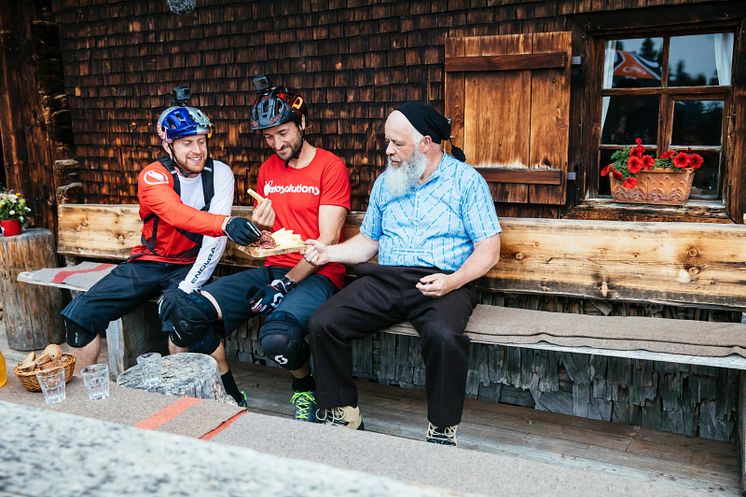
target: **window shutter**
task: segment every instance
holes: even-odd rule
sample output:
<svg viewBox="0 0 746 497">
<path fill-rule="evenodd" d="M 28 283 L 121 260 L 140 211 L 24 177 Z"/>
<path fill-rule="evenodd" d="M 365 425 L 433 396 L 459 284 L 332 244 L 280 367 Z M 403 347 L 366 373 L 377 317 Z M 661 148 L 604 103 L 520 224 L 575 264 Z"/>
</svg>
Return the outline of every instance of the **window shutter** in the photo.
<svg viewBox="0 0 746 497">
<path fill-rule="evenodd" d="M 476 167 L 489 182 L 495 201 L 506 202 L 559 205 L 565 203 L 568 151 L 570 89 L 571 32 L 544 33 L 446 38 L 445 112 L 453 119 L 453 143 L 464 149 L 468 162 Z M 500 163 L 503 167 L 485 167 Z M 516 163 L 523 167 L 505 167 Z"/>
</svg>

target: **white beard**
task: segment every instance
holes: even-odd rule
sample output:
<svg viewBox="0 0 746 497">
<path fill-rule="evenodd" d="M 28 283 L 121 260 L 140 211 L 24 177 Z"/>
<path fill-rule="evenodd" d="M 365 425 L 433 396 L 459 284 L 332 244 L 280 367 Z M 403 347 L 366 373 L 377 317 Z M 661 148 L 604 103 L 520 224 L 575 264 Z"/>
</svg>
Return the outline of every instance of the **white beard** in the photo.
<svg viewBox="0 0 746 497">
<path fill-rule="evenodd" d="M 418 183 L 427 166 L 427 161 L 426 156 L 416 149 L 409 161 L 402 161 L 398 168 L 393 167 L 390 158 L 388 160 L 385 183 L 386 191 L 395 198 L 402 196 Z"/>
</svg>

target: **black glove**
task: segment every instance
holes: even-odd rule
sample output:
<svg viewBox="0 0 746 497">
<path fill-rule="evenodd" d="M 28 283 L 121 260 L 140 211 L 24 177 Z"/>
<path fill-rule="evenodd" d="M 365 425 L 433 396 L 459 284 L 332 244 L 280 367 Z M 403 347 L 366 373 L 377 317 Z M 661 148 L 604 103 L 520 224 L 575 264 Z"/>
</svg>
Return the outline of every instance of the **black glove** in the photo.
<svg viewBox="0 0 746 497">
<path fill-rule="evenodd" d="M 253 223 L 247 219 L 242 217 L 231 217 L 226 225 L 225 233 L 231 240 L 240 245 L 247 245 L 259 239 L 261 233 L 258 227 Z"/>
<path fill-rule="evenodd" d="M 170 316 L 174 309 L 180 296 L 186 295 L 187 294 L 177 287 L 165 290 L 157 302 L 158 306 L 158 314 L 161 321 L 170 320 Z"/>
<path fill-rule="evenodd" d="M 277 308 L 285 297 L 296 285 L 285 276 L 281 278 L 273 280 L 270 284 L 265 286 L 254 293 L 250 298 L 249 302 L 252 312 L 263 315 L 267 315 Z"/>
</svg>

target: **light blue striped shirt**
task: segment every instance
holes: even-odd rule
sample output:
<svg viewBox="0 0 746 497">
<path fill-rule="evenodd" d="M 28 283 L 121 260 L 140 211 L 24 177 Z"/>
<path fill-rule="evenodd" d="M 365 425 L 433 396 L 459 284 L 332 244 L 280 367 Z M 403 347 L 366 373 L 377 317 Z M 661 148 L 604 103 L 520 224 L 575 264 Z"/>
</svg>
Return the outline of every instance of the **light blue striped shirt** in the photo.
<svg viewBox="0 0 746 497">
<path fill-rule="evenodd" d="M 421 267 L 434 267 L 444 271 L 457 271 L 474 251 L 474 244 L 502 232 L 486 180 L 472 167 L 446 153 L 437 168 L 424 184 L 415 186 L 402 196 L 393 199 L 385 190 L 386 171 L 378 177 L 373 187 L 369 204 L 360 231 L 372 240 L 379 242 L 378 263 L 383 265 Z"/>
</svg>

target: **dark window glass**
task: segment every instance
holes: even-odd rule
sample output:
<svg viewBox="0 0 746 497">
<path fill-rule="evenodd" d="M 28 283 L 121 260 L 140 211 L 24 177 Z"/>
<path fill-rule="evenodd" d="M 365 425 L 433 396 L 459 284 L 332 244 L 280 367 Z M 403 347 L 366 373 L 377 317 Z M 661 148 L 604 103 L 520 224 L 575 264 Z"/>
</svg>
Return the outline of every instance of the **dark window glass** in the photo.
<svg viewBox="0 0 746 497">
<path fill-rule="evenodd" d="M 640 137 L 644 144 L 656 144 L 658 125 L 658 112 L 659 96 L 612 96 L 603 98 L 609 100 L 608 108 L 602 132 L 601 143 L 624 145 L 634 144 L 635 138 Z"/>
<path fill-rule="evenodd" d="M 632 39 L 616 40 L 614 58 L 612 88 L 661 87 L 661 68 L 663 48 L 663 38 L 642 38 L 640 39 Z"/>
<path fill-rule="evenodd" d="M 672 146 L 721 146 L 722 125 L 724 101 L 685 100 L 675 102 L 673 125 L 671 142 Z"/>
<path fill-rule="evenodd" d="M 598 171 L 599 177 L 599 195 L 606 196 L 610 196 L 610 185 L 608 177 L 604 177 L 600 176 L 600 173 L 603 168 L 611 162 L 611 156 L 616 150 L 609 150 L 601 149 L 600 152 L 600 159 Z"/>
<path fill-rule="evenodd" d="M 692 86 L 725 85 L 730 84 L 733 38 L 730 34 L 721 35 L 711 34 L 671 37 L 670 41 L 668 70 L 669 76 L 669 86 Z"/>
<path fill-rule="evenodd" d="M 695 150 L 693 151 L 703 157 L 704 161 L 702 166 L 696 170 L 694 177 L 691 196 L 692 198 L 713 199 L 718 198 L 718 178 L 720 174 L 720 167 L 721 155 L 720 151 L 701 151 Z"/>
</svg>

